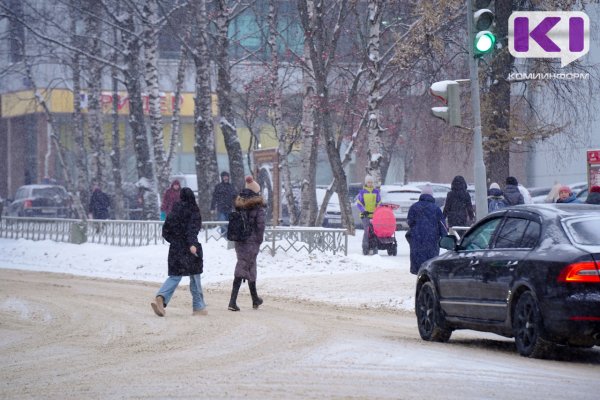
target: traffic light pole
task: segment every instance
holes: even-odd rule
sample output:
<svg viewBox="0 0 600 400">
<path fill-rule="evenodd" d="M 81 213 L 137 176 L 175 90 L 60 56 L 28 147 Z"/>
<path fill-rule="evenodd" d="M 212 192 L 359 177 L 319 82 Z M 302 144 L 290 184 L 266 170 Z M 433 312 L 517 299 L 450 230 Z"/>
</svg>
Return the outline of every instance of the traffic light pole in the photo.
<svg viewBox="0 0 600 400">
<path fill-rule="evenodd" d="M 480 109 L 480 98 L 478 72 L 478 59 L 475 58 L 473 45 L 474 43 L 473 8 L 472 0 L 467 0 L 467 15 L 468 43 L 467 47 L 469 52 L 468 56 L 469 60 L 471 99 L 473 118 L 474 123 L 473 132 L 474 164 L 476 219 L 479 220 L 487 215 L 488 211 L 487 200 L 487 190 L 486 173 L 483 155 L 482 132 Z"/>
</svg>

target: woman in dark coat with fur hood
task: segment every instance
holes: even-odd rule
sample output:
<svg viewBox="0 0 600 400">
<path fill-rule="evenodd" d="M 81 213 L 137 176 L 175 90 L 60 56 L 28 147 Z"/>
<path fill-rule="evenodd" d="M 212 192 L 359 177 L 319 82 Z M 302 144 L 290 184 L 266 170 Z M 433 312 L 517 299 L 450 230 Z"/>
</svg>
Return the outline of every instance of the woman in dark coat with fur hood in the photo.
<svg viewBox="0 0 600 400">
<path fill-rule="evenodd" d="M 239 311 L 240 309 L 236 303 L 239 290 L 243 280 L 247 280 L 252 300 L 253 308 L 256 309 L 264 302 L 257 294 L 256 284 L 257 274 L 257 268 L 256 261 L 263 239 L 265 227 L 265 202 L 263 198 L 259 193 L 261 188 L 255 180 L 251 176 L 247 176 L 245 187 L 237 197 L 235 201 L 235 208 L 239 211 L 245 211 L 247 214 L 247 220 L 252 229 L 251 235 L 244 241 L 235 242 L 235 248 L 237 260 L 234 275 L 233 287 L 229 304 L 228 309 L 232 311 Z"/>
<path fill-rule="evenodd" d="M 206 306 L 204 301 L 201 283 L 201 274 L 203 270 L 203 256 L 201 246 L 198 242 L 197 236 L 202 226 L 202 221 L 199 209 L 193 191 L 185 186 L 180 192 L 180 200 L 174 204 L 163 225 L 162 235 L 166 241 L 170 243 L 168 257 L 168 277 L 156 295 L 155 301 L 151 305 L 155 313 L 161 317 L 165 315 L 165 309 L 183 276 L 190 276 L 190 290 L 193 301 L 193 315 L 207 315 Z"/>
<path fill-rule="evenodd" d="M 474 212 L 470 196 L 467 190 L 467 184 L 465 178 L 462 176 L 455 176 L 451 184 L 451 190 L 447 195 L 446 201 L 444 207 L 443 214 L 447 219 L 447 223 L 449 227 L 456 226 L 469 226 L 469 222 L 474 220 Z"/>
</svg>

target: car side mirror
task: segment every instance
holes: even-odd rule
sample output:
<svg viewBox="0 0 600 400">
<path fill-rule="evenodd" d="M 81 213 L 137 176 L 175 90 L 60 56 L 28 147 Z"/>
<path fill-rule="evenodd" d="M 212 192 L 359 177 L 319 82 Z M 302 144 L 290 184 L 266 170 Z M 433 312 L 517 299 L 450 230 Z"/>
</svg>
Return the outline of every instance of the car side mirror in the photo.
<svg viewBox="0 0 600 400">
<path fill-rule="evenodd" d="M 447 250 L 451 250 L 453 251 L 456 249 L 457 245 L 457 241 L 455 236 L 451 235 L 447 235 L 447 236 L 442 237 L 439 242 L 440 247 Z"/>
</svg>

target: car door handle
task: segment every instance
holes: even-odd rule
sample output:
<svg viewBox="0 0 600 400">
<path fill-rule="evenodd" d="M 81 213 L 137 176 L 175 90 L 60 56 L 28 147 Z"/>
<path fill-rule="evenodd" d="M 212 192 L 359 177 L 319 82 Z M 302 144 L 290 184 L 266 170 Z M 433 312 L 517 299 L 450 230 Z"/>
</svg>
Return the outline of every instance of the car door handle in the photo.
<svg viewBox="0 0 600 400">
<path fill-rule="evenodd" d="M 515 266 L 517 265 L 519 261 L 517 260 L 513 261 L 508 261 L 506 264 L 507 267 Z"/>
</svg>

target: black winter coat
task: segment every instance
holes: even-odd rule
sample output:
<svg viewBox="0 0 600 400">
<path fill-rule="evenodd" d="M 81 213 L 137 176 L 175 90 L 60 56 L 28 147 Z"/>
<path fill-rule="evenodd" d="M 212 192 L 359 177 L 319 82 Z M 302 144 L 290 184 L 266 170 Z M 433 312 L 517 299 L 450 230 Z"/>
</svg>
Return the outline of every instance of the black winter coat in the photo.
<svg viewBox="0 0 600 400">
<path fill-rule="evenodd" d="M 95 189 L 92 194 L 89 207 L 91 213 L 94 219 L 108 219 L 109 215 L 110 199 L 108 195 L 99 189 Z"/>
<path fill-rule="evenodd" d="M 453 180 L 451 186 L 451 190 L 447 195 L 446 201 L 444 206 L 443 215 L 447 218 L 448 226 L 469 226 L 470 221 L 474 220 L 474 212 L 470 196 L 467 190 L 467 185 L 463 176 L 456 176 Z"/>
<path fill-rule="evenodd" d="M 524 204 L 524 199 L 517 185 L 506 184 L 504 191 L 504 196 L 507 204 L 510 206 L 521 204 Z"/>
<path fill-rule="evenodd" d="M 237 259 L 234 276 L 242 278 L 252 282 L 256 282 L 257 272 L 256 259 L 260 250 L 260 246 L 263 241 L 265 226 L 265 203 L 263 197 L 248 189 L 244 189 L 236 199 L 235 206 L 237 210 L 243 210 L 247 211 L 248 221 L 252 228 L 252 233 L 247 240 L 240 242 L 235 242 L 235 248 Z"/>
<path fill-rule="evenodd" d="M 203 273 L 203 264 L 202 249 L 197 237 L 202 225 L 202 219 L 192 191 L 188 187 L 181 190 L 181 200 L 174 205 L 170 214 L 168 214 L 163 226 L 162 235 L 170 244 L 168 256 L 168 276 L 187 276 Z M 197 247 L 197 255 L 192 254 L 188 248 L 193 245 Z M 191 199 L 184 200 L 185 195 L 184 191 L 191 193 Z"/>
<path fill-rule="evenodd" d="M 232 211 L 234 203 L 237 193 L 233 185 L 230 183 L 221 182 L 215 186 L 211 204 L 211 209 L 215 209 L 219 212 L 228 213 Z"/>
<path fill-rule="evenodd" d="M 600 193 L 598 192 L 589 192 L 588 196 L 585 203 L 588 204 L 593 204 L 600 205 Z"/>
</svg>

